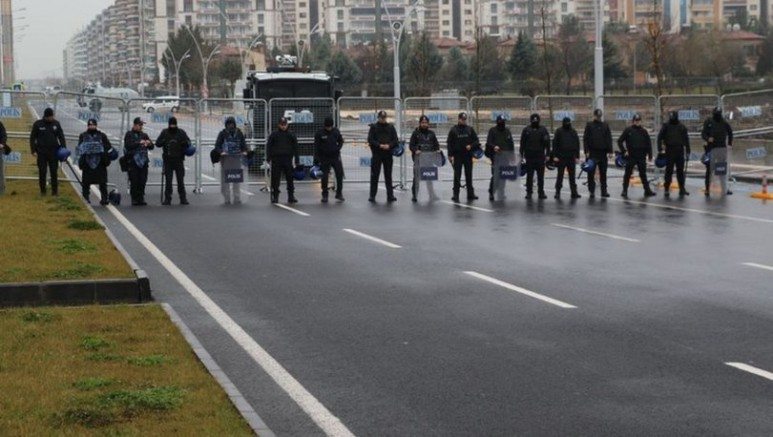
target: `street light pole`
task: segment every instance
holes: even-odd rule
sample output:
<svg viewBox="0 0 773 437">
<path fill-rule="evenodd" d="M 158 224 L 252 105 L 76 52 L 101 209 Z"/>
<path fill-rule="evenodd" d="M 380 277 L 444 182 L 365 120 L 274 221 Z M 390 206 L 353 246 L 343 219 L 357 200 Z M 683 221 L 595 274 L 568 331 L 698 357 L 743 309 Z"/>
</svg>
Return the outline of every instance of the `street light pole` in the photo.
<svg viewBox="0 0 773 437">
<path fill-rule="evenodd" d="M 179 99 L 180 95 L 180 76 L 179 71 L 181 67 L 182 62 L 190 57 L 190 50 L 186 51 L 186 53 L 181 57 L 179 61 L 177 61 L 170 47 L 168 51 L 172 59 L 173 65 L 175 67 L 176 89 L 176 94 Z"/>
<path fill-rule="evenodd" d="M 593 0 L 595 19 L 595 40 L 594 63 L 594 95 L 597 109 L 603 110 L 604 104 L 602 97 L 604 94 L 604 82 L 603 59 L 603 47 L 602 43 L 604 22 L 603 21 L 603 11 L 601 3 L 602 0 Z"/>
</svg>

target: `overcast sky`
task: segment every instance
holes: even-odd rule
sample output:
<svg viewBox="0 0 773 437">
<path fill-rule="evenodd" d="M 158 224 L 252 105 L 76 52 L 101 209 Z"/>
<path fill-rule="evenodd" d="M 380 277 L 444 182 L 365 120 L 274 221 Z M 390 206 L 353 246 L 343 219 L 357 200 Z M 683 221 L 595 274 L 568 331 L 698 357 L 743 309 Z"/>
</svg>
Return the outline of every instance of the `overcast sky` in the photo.
<svg viewBox="0 0 773 437">
<path fill-rule="evenodd" d="M 62 77 L 62 53 L 66 43 L 75 33 L 84 27 L 100 12 L 111 4 L 113 0 L 13 0 L 14 11 L 26 8 L 26 10 L 14 13 L 14 20 L 16 37 L 15 56 L 17 67 L 17 75 L 19 79 L 36 79 L 51 76 Z M 27 26 L 25 30 L 18 30 L 22 26 Z"/>
</svg>

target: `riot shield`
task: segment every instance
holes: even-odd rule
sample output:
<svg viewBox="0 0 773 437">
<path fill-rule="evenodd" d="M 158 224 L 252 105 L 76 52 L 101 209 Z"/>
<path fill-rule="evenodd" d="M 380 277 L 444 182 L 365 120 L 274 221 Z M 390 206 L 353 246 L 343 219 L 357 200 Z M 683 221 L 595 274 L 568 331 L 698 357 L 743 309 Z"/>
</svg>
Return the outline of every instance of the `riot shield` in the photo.
<svg viewBox="0 0 773 437">
<path fill-rule="evenodd" d="M 503 201 L 518 187 L 516 182 L 520 175 L 520 160 L 516 152 L 512 151 L 499 151 L 494 157 L 492 165 L 492 180 L 491 185 L 492 193 L 496 201 Z"/>
<path fill-rule="evenodd" d="M 710 182 L 709 191 L 712 196 L 725 197 L 728 191 L 728 185 L 729 165 L 727 148 L 716 148 L 711 150 L 711 157 L 709 166 L 710 174 Z"/>
<path fill-rule="evenodd" d="M 442 156 L 440 151 L 427 151 L 420 153 L 414 157 L 414 170 L 413 193 L 415 198 L 424 200 L 435 201 L 440 199 L 436 190 L 439 179 L 440 168 L 442 163 Z"/>
<path fill-rule="evenodd" d="M 245 189 L 248 185 L 248 172 L 245 167 L 246 161 L 241 153 L 237 149 L 231 153 L 224 148 L 225 154 L 221 156 L 220 163 L 221 168 L 220 175 L 220 181 L 221 193 L 224 199 L 224 204 L 237 204 L 244 203 L 250 196 Z"/>
</svg>

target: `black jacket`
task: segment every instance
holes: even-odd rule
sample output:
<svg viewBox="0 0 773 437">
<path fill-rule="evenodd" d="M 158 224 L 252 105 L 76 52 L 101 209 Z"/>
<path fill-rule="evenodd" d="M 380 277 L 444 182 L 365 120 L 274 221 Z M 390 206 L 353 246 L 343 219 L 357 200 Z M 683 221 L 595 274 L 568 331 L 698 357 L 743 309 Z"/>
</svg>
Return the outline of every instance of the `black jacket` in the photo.
<svg viewBox="0 0 773 437">
<path fill-rule="evenodd" d="M 652 158 L 653 152 L 651 139 L 647 130 L 642 127 L 630 126 L 624 130 L 618 140 L 618 144 L 619 150 L 623 153 L 645 155 L 650 158 Z"/>
<path fill-rule="evenodd" d="M 579 159 L 580 155 L 580 140 L 577 131 L 572 127 L 566 128 L 562 126 L 555 131 L 553 142 L 552 156 L 561 159 Z"/>
<path fill-rule="evenodd" d="M 110 162 L 108 154 L 112 146 L 107 136 L 104 132 L 98 130 L 92 133 L 87 131 L 79 134 L 78 146 L 86 141 L 97 141 L 101 143 L 103 147 L 102 159 L 101 160 L 100 165 L 105 167 L 109 166 Z M 82 170 L 89 167 L 86 166 L 86 156 L 80 156 L 78 164 Z"/>
<path fill-rule="evenodd" d="M 7 134 L 6 129 L 3 123 L 1 121 L 0 124 L 0 144 L 7 145 Z"/>
<path fill-rule="evenodd" d="M 471 126 L 467 125 L 462 126 L 457 124 L 450 129 L 447 140 L 447 149 L 450 156 L 472 156 L 472 151 L 480 147 L 480 143 L 476 132 Z M 470 151 L 466 151 L 466 146 L 472 146 Z"/>
<path fill-rule="evenodd" d="M 587 155 L 593 151 L 606 153 L 609 154 L 613 152 L 613 141 L 611 131 L 608 124 L 606 122 L 598 121 L 591 121 L 586 124 L 583 139 L 584 153 Z"/>
<path fill-rule="evenodd" d="M 712 116 L 704 122 L 701 135 L 704 140 L 707 143 L 706 148 L 708 150 L 725 147 L 728 145 L 732 146 L 733 142 L 733 132 L 731 127 L 727 121 L 723 119 L 719 121 L 714 120 Z M 711 136 L 714 140 L 713 143 L 709 143 L 708 140 Z"/>
<path fill-rule="evenodd" d="M 299 154 L 297 136 L 288 130 L 284 131 L 278 129 L 271 133 L 267 141 L 266 148 L 266 155 L 269 160 L 280 158 L 288 158 L 293 157 L 296 164 L 299 162 Z"/>
<path fill-rule="evenodd" d="M 543 126 L 540 126 L 534 129 L 531 125 L 527 125 L 522 132 L 520 140 L 520 153 L 523 157 L 528 154 L 540 154 L 548 155 L 550 152 L 550 135 L 547 129 Z"/>
<path fill-rule="evenodd" d="M 241 152 L 246 152 L 247 150 L 246 140 L 244 135 L 240 129 L 236 128 L 233 132 L 226 129 L 221 130 L 216 140 L 215 145 L 215 150 L 219 153 L 223 153 L 223 147 L 226 142 L 233 142 L 237 143 Z"/>
<path fill-rule="evenodd" d="M 674 123 L 668 122 L 663 124 L 657 138 L 657 144 L 658 152 L 661 153 L 665 150 L 668 154 L 679 155 L 690 154 L 691 152 L 689 141 L 689 136 L 687 128 L 680 122 Z"/>
<path fill-rule="evenodd" d="M 134 155 L 140 153 L 146 155 L 148 150 L 152 150 L 154 146 L 149 136 L 144 132 L 137 132 L 133 130 L 129 130 L 125 135 L 124 140 L 124 156 L 131 162 L 133 161 Z M 143 148 L 140 143 L 143 140 L 151 141 L 147 148 Z M 146 162 L 145 166 L 147 166 Z"/>
<path fill-rule="evenodd" d="M 186 132 L 182 129 L 178 128 L 175 130 L 167 129 L 162 130 L 155 144 L 158 147 L 162 148 L 162 159 L 185 159 L 185 150 L 192 144 Z"/>
<path fill-rule="evenodd" d="M 344 143 L 344 139 L 338 128 L 333 127 L 329 132 L 324 128 L 320 129 L 315 135 L 314 140 L 314 157 L 315 161 L 322 159 L 336 159 L 340 156 L 340 152 Z"/>
<path fill-rule="evenodd" d="M 38 120 L 33 124 L 30 136 L 30 146 L 31 152 L 45 155 L 52 157 L 58 148 L 62 147 L 66 147 L 66 141 L 63 131 L 59 122 L 55 120 L 51 122 L 43 120 Z"/>
<path fill-rule="evenodd" d="M 399 139 L 394 125 L 387 123 L 377 123 L 371 124 L 368 135 L 368 143 L 373 154 L 391 155 L 393 149 L 399 146 Z M 382 150 L 380 147 L 381 144 L 390 144 L 390 150 Z"/>
<path fill-rule="evenodd" d="M 484 152 L 486 156 L 492 159 L 495 154 L 494 147 L 497 146 L 503 151 L 515 151 L 513 136 L 509 128 L 505 127 L 501 129 L 497 126 L 491 127 L 488 133 Z"/>
<path fill-rule="evenodd" d="M 430 128 L 424 131 L 417 127 L 412 134 L 409 143 L 409 148 L 413 156 L 418 151 L 426 152 L 429 151 L 440 151 L 440 145 L 435 133 Z"/>
</svg>

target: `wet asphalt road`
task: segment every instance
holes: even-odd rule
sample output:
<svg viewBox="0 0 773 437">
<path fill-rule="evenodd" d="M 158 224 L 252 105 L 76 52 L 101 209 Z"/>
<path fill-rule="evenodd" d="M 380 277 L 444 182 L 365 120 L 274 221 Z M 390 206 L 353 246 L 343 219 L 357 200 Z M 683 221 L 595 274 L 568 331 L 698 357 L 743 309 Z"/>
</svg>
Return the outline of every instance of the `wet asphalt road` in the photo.
<svg viewBox="0 0 773 437">
<path fill-rule="evenodd" d="M 695 186 L 686 200 L 641 199 L 641 188 L 631 188 L 631 202 L 621 201 L 616 181 L 609 200 L 525 202 L 520 191 L 511 193 L 505 203 L 490 204 L 480 182 L 478 211 L 441 202 L 411 204 L 409 193 L 400 193 L 397 204 L 385 205 L 382 185 L 377 205 L 368 203 L 364 184 L 346 185 L 346 203 L 321 204 L 316 186 L 299 188 L 299 214 L 269 205 L 266 193 L 256 193 L 240 206 L 223 206 L 215 187 L 191 198 L 192 206 L 119 208 L 123 214 L 355 435 L 773 435 L 773 381 L 724 364 L 737 361 L 773 373 L 773 271 L 742 264 L 773 265 L 773 206 L 749 199 L 745 194 L 707 201 Z M 320 435 L 322 431 L 110 213 L 102 209 L 101 216 L 151 278 L 155 298 L 173 306 L 274 432 L 280 435 Z M 565 308 L 481 279 L 483 275 L 575 307 Z M 342 230 L 347 228 L 401 246 L 393 249 Z M 449 198 L 447 182 L 441 194 Z"/>
</svg>

